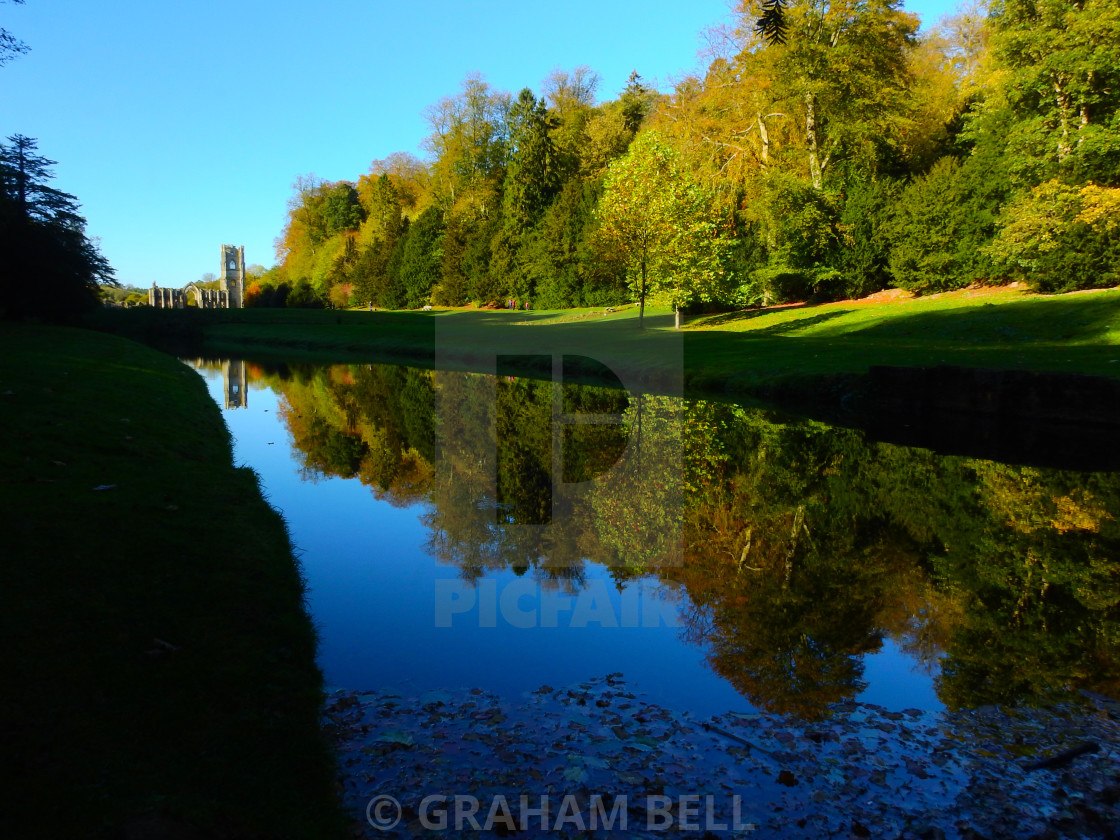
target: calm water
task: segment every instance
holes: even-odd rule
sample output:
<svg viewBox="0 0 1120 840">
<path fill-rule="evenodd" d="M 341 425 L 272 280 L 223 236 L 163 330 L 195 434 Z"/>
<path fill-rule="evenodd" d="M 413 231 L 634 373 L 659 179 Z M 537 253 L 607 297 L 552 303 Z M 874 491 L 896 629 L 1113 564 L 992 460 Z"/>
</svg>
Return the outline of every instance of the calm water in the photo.
<svg viewBox="0 0 1120 840">
<path fill-rule="evenodd" d="M 1045 702 L 1073 686 L 1115 693 L 1120 639 L 1120 475 L 1019 467 L 867 441 L 861 433 L 729 404 L 638 395 L 567 384 L 380 365 L 271 367 L 236 363 L 198 363 L 235 439 L 235 461 L 254 467 L 272 504 L 284 512 L 309 583 L 311 609 L 321 634 L 321 664 L 329 685 L 357 689 L 393 686 L 405 691 L 474 686 L 509 696 L 616 672 L 666 705 L 704 715 L 753 708 L 817 716 L 829 702 L 854 698 L 894 708 L 934 709 L 1018 700 Z"/>
</svg>

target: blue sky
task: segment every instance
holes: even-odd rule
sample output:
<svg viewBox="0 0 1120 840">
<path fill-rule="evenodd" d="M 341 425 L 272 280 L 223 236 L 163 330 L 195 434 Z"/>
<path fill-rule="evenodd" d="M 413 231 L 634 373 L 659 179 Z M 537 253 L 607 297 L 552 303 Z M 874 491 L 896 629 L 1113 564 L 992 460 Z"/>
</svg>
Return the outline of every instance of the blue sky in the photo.
<svg viewBox="0 0 1120 840">
<path fill-rule="evenodd" d="M 442 97 L 455 94 L 467 73 L 479 71 L 494 88 L 512 91 L 539 85 L 552 70 L 588 65 L 602 76 L 601 98 L 616 97 L 633 68 L 666 91 L 673 78 L 697 67 L 703 28 L 731 20 L 725 0 L 568 0 L 564 3 L 505 0 L 383 2 L 379 0 L 232 0 L 177 3 L 146 0 L 28 0 L 23 7 L 0 3 L 0 24 L 33 49 L 0 69 L 0 136 L 19 133 L 38 139 L 40 153 L 58 162 L 54 186 L 78 196 L 93 235 L 125 284 L 179 286 L 217 270 L 220 243 L 245 245 L 247 263 L 271 266 L 295 176 L 312 172 L 330 180 L 358 178 L 374 160 L 400 150 L 415 153 L 428 130 L 422 111 Z M 913 0 L 905 5 L 930 24 L 953 10 L 956 0 Z"/>
</svg>

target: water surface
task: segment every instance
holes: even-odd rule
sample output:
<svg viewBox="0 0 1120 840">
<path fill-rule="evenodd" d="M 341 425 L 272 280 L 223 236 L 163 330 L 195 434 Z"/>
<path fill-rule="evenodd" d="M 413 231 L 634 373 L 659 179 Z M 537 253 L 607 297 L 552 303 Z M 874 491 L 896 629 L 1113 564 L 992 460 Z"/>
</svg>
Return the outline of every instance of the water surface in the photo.
<svg viewBox="0 0 1120 840">
<path fill-rule="evenodd" d="M 257 469 L 269 500 L 285 514 L 309 584 L 311 610 L 321 633 L 320 661 L 329 685 L 355 689 L 398 687 L 402 692 L 473 685 L 514 699 L 526 692 L 616 672 L 663 704 L 703 715 L 751 708 L 817 717 L 833 702 L 856 698 L 893 709 L 963 707 L 1010 701 L 1046 702 L 1073 687 L 1109 692 L 1116 686 L 1120 591 L 1120 478 L 1115 474 L 1036 469 L 869 441 L 861 432 L 727 403 L 678 399 L 518 377 L 427 371 L 392 365 L 268 366 L 233 362 L 199 365 L 234 435 L 236 461 Z"/>
</svg>

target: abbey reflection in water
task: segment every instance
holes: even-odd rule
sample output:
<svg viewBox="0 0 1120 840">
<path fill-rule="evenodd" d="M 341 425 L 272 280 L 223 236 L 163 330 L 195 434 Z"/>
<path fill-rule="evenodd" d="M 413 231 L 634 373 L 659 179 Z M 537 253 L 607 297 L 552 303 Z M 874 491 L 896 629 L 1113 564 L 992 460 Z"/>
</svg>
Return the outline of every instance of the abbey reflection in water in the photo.
<svg viewBox="0 0 1120 840">
<path fill-rule="evenodd" d="M 396 366 L 264 367 L 249 364 L 248 376 L 283 393 L 282 412 L 308 475 L 358 477 L 379 498 L 400 506 L 425 501 L 431 553 L 472 580 L 505 567 L 558 587 L 578 590 L 587 558 L 608 564 L 617 582 L 648 574 L 678 588 L 686 600 L 686 637 L 704 649 L 713 668 L 760 709 L 814 715 L 827 703 L 852 697 L 863 687 L 863 657 L 891 637 L 937 674 L 939 696 L 950 707 L 1020 700 L 1043 700 L 1071 686 L 1114 694 L 1118 687 L 1120 638 L 1120 475 L 1026 468 L 867 441 L 860 432 L 722 403 L 634 395 L 564 384 L 561 414 L 622 422 L 572 422 L 556 430 L 553 384 L 527 379 L 425 371 Z"/>
</svg>

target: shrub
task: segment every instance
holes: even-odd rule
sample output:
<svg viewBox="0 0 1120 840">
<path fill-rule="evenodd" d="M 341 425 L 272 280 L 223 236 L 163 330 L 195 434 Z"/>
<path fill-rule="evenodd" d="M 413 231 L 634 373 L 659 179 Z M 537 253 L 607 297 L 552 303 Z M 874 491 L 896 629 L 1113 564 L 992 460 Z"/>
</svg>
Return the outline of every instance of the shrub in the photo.
<svg viewBox="0 0 1120 840">
<path fill-rule="evenodd" d="M 1091 184 L 1079 189 L 1053 179 L 1038 186 L 1011 204 L 998 237 L 985 249 L 989 257 L 1011 278 L 1025 281 L 1038 292 L 1058 292 L 1114 286 L 1120 283 L 1120 188 L 1104 188 Z"/>
</svg>

